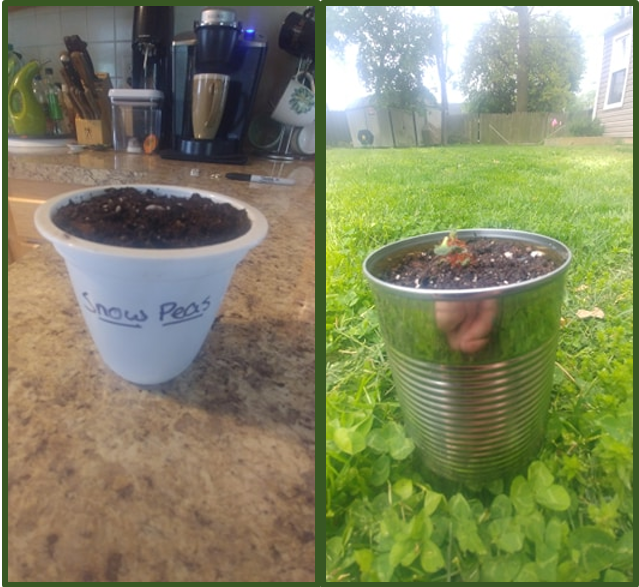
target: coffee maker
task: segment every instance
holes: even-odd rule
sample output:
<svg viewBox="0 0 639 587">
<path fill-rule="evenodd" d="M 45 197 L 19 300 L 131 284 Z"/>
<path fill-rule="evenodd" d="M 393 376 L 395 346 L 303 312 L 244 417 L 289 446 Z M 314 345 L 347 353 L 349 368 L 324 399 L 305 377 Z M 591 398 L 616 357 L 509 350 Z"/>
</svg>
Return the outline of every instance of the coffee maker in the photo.
<svg viewBox="0 0 639 587">
<path fill-rule="evenodd" d="M 164 97 L 162 112 L 162 129 L 159 148 L 167 148 L 171 146 L 172 130 L 172 86 L 171 45 L 173 37 L 174 19 L 174 6 L 135 6 L 134 11 L 132 38 L 132 68 L 131 87 L 135 89 L 150 89 L 163 91 Z"/>
<path fill-rule="evenodd" d="M 244 29 L 232 10 L 207 9 L 202 12 L 200 21 L 194 22 L 194 30 L 175 35 L 172 45 L 172 100 L 173 104 L 172 123 L 172 148 L 160 152 L 161 158 L 237 164 L 246 164 L 247 158 L 243 152 L 243 145 L 266 56 L 267 46 L 265 38 L 252 29 Z M 217 133 L 213 139 L 194 139 L 191 111 L 194 74 L 216 73 L 229 76 L 228 90 L 223 114 Z"/>
</svg>

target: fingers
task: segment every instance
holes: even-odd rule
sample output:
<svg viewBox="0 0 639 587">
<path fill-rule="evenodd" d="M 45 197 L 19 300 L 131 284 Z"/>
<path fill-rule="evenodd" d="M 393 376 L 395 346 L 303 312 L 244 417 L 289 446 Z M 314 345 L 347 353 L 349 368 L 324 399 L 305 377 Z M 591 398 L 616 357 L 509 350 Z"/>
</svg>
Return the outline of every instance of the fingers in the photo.
<svg viewBox="0 0 639 587">
<path fill-rule="evenodd" d="M 465 302 L 441 302 L 437 301 L 435 307 L 435 312 L 436 324 L 441 331 L 447 333 L 454 331 L 459 327 L 466 318 L 467 311 Z"/>
<path fill-rule="evenodd" d="M 436 302 L 436 322 L 441 331 L 446 333 L 451 349 L 460 351 L 467 354 L 476 353 L 488 344 L 493 324 L 497 314 L 497 301 L 489 300 L 462 302 Z"/>
</svg>

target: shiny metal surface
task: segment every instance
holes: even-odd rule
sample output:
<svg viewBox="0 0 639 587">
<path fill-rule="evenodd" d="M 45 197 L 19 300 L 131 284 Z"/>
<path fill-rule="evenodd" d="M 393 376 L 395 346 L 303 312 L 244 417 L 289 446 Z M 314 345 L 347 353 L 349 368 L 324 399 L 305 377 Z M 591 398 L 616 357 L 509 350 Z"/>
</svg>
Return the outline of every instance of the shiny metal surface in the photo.
<svg viewBox="0 0 639 587">
<path fill-rule="evenodd" d="M 225 26 L 229 26 L 235 28 L 237 27 L 237 21 L 236 14 L 233 10 L 213 9 L 207 9 L 202 11 L 199 26 L 208 26 L 212 25 Z"/>
<path fill-rule="evenodd" d="M 457 481 L 485 481 L 499 477 L 522 466 L 535 455 L 542 441 L 549 403 L 565 278 L 571 258 L 570 250 L 558 241 L 531 233 L 494 229 L 458 231 L 458 238 L 488 237 L 525 241 L 556 257 L 558 268 L 545 276 L 518 284 L 471 290 L 428 290 L 408 288 L 387 283 L 380 278 L 390 261 L 415 248 L 427 248 L 440 242 L 446 233 L 435 233 L 392 243 L 372 253 L 364 262 L 364 272 L 373 291 L 383 336 L 407 427 L 429 468 L 439 475 Z"/>
</svg>

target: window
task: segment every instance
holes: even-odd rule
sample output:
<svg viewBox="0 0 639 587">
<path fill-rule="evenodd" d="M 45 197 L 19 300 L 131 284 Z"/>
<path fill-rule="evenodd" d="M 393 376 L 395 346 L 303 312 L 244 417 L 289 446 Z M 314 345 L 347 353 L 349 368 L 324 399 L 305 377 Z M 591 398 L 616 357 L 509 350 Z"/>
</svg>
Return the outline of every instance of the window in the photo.
<svg viewBox="0 0 639 587">
<path fill-rule="evenodd" d="M 606 108 L 622 106 L 624 96 L 632 41 L 630 32 L 626 32 L 613 38 L 610 65 L 610 73 L 608 83 L 607 94 L 605 106 Z"/>
</svg>

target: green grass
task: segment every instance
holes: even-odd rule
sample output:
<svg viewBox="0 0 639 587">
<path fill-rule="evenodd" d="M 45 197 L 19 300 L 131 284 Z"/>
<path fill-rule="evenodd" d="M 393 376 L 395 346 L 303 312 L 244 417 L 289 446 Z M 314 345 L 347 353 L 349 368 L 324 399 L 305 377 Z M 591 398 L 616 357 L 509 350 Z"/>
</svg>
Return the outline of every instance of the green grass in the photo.
<svg viewBox="0 0 639 587">
<path fill-rule="evenodd" d="M 583 582 L 632 582 L 632 470 L 632 146 L 570 148 L 461 146 L 446 148 L 394 150 L 327 150 L 326 447 L 327 582 L 460 582 L 464 581 Z M 411 439 L 406 437 L 376 317 L 373 299 L 361 271 L 364 257 L 375 248 L 402 238 L 435 231 L 485 227 L 510 228 L 540 233 L 562 241 L 572 250 L 547 433 L 539 456 L 522 475 L 480 487 L 441 485 L 420 467 Z M 605 319 L 578 319 L 577 310 L 602 308 Z"/>
</svg>

